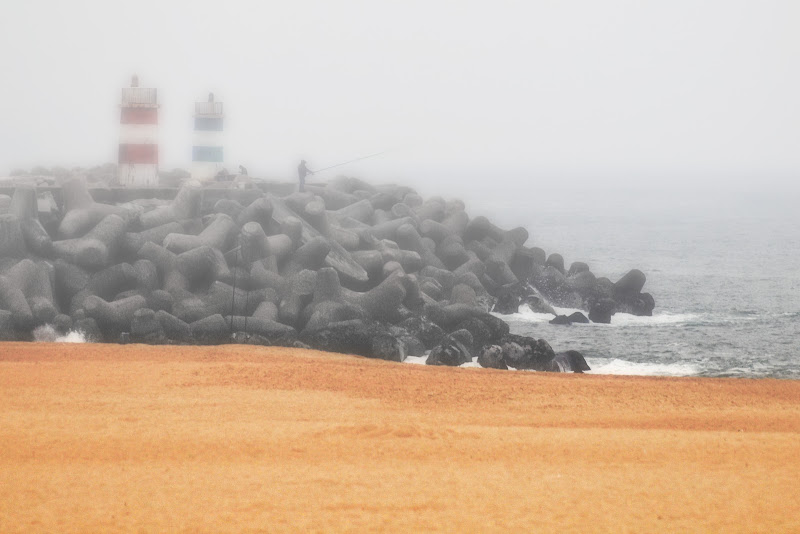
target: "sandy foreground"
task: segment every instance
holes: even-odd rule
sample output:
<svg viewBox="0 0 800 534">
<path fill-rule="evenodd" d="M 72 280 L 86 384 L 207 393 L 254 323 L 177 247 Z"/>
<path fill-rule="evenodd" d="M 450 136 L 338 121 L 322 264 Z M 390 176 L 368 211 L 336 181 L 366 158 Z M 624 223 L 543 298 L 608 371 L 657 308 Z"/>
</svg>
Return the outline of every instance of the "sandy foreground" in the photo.
<svg viewBox="0 0 800 534">
<path fill-rule="evenodd" d="M 313 351 L 241 346 L 201 347 L 156 347 L 133 345 L 2 343 L 0 347 L 0 532 L 33 531 L 67 532 L 112 531 L 172 532 L 263 531 L 556 531 L 800 531 L 800 381 L 654 378 L 566 375 L 404 365 Z"/>
</svg>

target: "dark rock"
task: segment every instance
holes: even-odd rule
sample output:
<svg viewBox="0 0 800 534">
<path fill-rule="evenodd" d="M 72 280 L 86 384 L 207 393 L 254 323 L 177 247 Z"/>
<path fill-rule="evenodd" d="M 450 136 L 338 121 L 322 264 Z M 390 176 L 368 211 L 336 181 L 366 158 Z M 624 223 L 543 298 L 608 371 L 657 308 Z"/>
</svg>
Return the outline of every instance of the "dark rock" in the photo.
<svg viewBox="0 0 800 534">
<path fill-rule="evenodd" d="M 605 277 L 601 277 L 596 279 L 595 287 L 593 289 L 593 296 L 594 300 L 598 300 L 604 298 L 608 298 L 613 299 L 615 290 L 614 287 L 614 283 Z"/>
<path fill-rule="evenodd" d="M 151 309 L 145 308 L 141 308 L 134 312 L 130 327 L 130 337 L 131 341 L 139 343 L 158 344 L 166 342 L 166 336 L 163 328 L 156 317 L 156 313 Z"/>
<path fill-rule="evenodd" d="M 16 335 L 12 313 L 6 310 L 0 310 L 0 341 L 15 341 Z"/>
<path fill-rule="evenodd" d="M 406 356 L 423 356 L 427 350 L 421 340 L 410 334 L 406 334 L 398 337 L 398 338 L 404 346 L 404 352 Z"/>
<path fill-rule="evenodd" d="M 652 316 L 652 312 L 655 306 L 655 302 L 652 296 L 648 293 L 642 293 L 638 294 L 620 296 L 617 300 L 617 312 L 624 313 L 628 313 L 639 316 Z"/>
<path fill-rule="evenodd" d="M 503 346 L 507 343 L 514 343 L 520 346 L 524 349 L 524 355 L 513 362 L 505 361 L 509 366 L 519 369 L 523 369 L 544 370 L 549 362 L 555 357 L 555 353 L 548 343 L 543 339 L 537 339 L 530 337 L 511 334 L 507 334 L 502 338 Z"/>
<path fill-rule="evenodd" d="M 216 314 L 194 321 L 189 325 L 193 339 L 197 342 L 208 344 L 220 344 L 230 341 L 231 331 L 228 325 L 221 314 Z"/>
<path fill-rule="evenodd" d="M 564 260 L 561 254 L 553 253 L 547 259 L 545 265 L 553 268 L 563 275 L 565 274 Z"/>
<path fill-rule="evenodd" d="M 566 286 L 566 279 L 563 273 L 549 264 L 535 276 L 533 280 L 536 287 L 545 295 L 552 300 L 561 297 L 568 289 Z"/>
<path fill-rule="evenodd" d="M 130 326 L 136 311 L 146 306 L 146 299 L 139 295 L 135 295 L 119 300 L 108 302 L 99 297 L 91 295 L 84 302 L 84 309 L 87 316 L 96 320 L 102 331 L 106 334 L 109 339 L 114 339 L 123 331 L 130 332 Z"/>
<path fill-rule="evenodd" d="M 345 303 L 330 301 L 324 301 L 311 306 L 306 306 L 305 312 L 313 310 L 313 314 L 306 323 L 304 329 L 310 331 L 322 328 L 332 323 L 358 319 L 367 320 L 371 318 L 359 307 Z"/>
<path fill-rule="evenodd" d="M 485 347 L 480 353 L 478 357 L 478 364 L 485 368 L 489 368 L 507 370 L 508 368 L 504 361 L 504 357 L 503 348 L 497 345 L 490 345 Z"/>
<path fill-rule="evenodd" d="M 190 325 L 165 311 L 161 310 L 155 312 L 155 318 L 158 320 L 168 339 L 179 342 L 188 342 L 192 337 Z"/>
<path fill-rule="evenodd" d="M 441 342 L 446 333 L 437 325 L 431 321 L 423 317 L 412 317 L 401 322 L 399 326 L 407 330 L 409 333 L 422 342 L 426 350 L 430 350 Z"/>
<path fill-rule="evenodd" d="M 585 324 L 590 322 L 589 320 L 583 313 L 579 312 L 575 312 L 568 316 L 568 318 L 571 323 L 581 323 Z"/>
<path fill-rule="evenodd" d="M 261 339 L 266 340 L 265 344 L 280 346 L 290 346 L 292 342 L 297 339 L 297 334 L 294 328 L 272 320 L 260 317 L 226 316 L 225 319 L 226 323 L 231 330 L 259 336 Z"/>
<path fill-rule="evenodd" d="M 591 370 L 581 353 L 573 350 L 558 353 L 547 365 L 544 371 L 553 372 L 567 372 L 582 373 L 585 371 Z"/>
<path fill-rule="evenodd" d="M 544 265 L 546 262 L 547 255 L 545 251 L 538 247 L 531 247 L 528 251 L 532 257 L 535 265 Z"/>
<path fill-rule="evenodd" d="M 489 343 L 495 343 L 504 335 L 509 332 L 509 327 L 507 323 L 491 314 L 480 309 L 459 304 L 446 306 L 430 305 L 425 307 L 425 311 L 430 320 L 441 326 L 445 330 L 450 331 L 454 330 L 457 325 L 468 319 L 473 318 L 480 320 L 488 327 L 490 332 Z"/>
<path fill-rule="evenodd" d="M 480 351 L 484 346 L 488 344 L 489 340 L 492 335 L 492 331 L 486 323 L 477 318 L 470 318 L 458 324 L 456 328 L 458 330 L 467 330 L 472 336 L 472 344 L 470 348 L 474 355 L 481 352 Z"/>
<path fill-rule="evenodd" d="M 549 323 L 555 325 L 570 325 L 573 323 L 572 322 L 568 316 L 564 315 L 557 315 L 554 319 L 550 320 Z"/>
<path fill-rule="evenodd" d="M 471 355 L 465 345 L 451 335 L 444 338 L 441 344 L 434 348 L 429 355 L 426 364 L 431 365 L 458 366 L 471 361 Z"/>
<path fill-rule="evenodd" d="M 485 287 L 486 291 L 492 295 L 496 295 L 500 292 L 502 288 L 502 284 L 498 283 L 485 272 L 478 277 L 480 282 Z"/>
<path fill-rule="evenodd" d="M 477 306 L 477 295 L 474 289 L 465 284 L 456 284 L 451 293 L 450 301 L 453 303 L 460 303 L 469 305 L 475 307 Z"/>
<path fill-rule="evenodd" d="M 474 315 L 474 318 L 479 320 L 487 326 L 489 330 L 489 336 L 485 343 L 489 344 L 498 344 L 504 336 L 508 335 L 510 330 L 509 325 L 504 321 L 486 312 Z"/>
<path fill-rule="evenodd" d="M 477 306 L 480 310 L 488 312 L 493 308 L 496 301 L 496 299 L 488 294 L 478 296 L 476 300 Z"/>
<path fill-rule="evenodd" d="M 557 315 L 553 307 L 543 299 L 541 297 L 534 295 L 527 295 L 521 300 L 521 305 L 525 305 L 532 311 L 536 313 L 546 313 L 554 315 Z"/>
<path fill-rule="evenodd" d="M 503 362 L 508 366 L 517 369 L 526 369 L 530 368 L 531 354 L 519 344 L 512 342 L 506 342 L 501 345 Z"/>
<path fill-rule="evenodd" d="M 524 247 L 522 247 L 516 250 L 508 265 L 514 275 L 521 281 L 526 281 L 532 276 L 536 262 L 535 254 L 531 250 Z"/>
<path fill-rule="evenodd" d="M 509 290 L 501 293 L 497 296 L 497 300 L 491 312 L 493 312 L 505 315 L 519 313 L 520 297 Z"/>
<path fill-rule="evenodd" d="M 68 315 L 64 314 L 60 314 L 55 317 L 53 321 L 53 325 L 56 331 L 61 335 L 66 335 L 72 328 L 72 318 Z M 4 329 L 0 326 L 0 332 Z"/>
<path fill-rule="evenodd" d="M 590 271 L 589 267 L 586 263 L 582 262 L 573 262 L 570 266 L 566 276 L 570 277 L 583 272 L 588 272 Z"/>
<path fill-rule="evenodd" d="M 235 332 L 232 336 L 232 343 L 265 346 L 295 347 L 299 345 L 303 345 L 298 348 L 309 348 L 290 336 L 274 337 L 267 337 L 256 334 L 244 332 Z"/>
<path fill-rule="evenodd" d="M 313 349 L 341 353 L 358 355 L 370 358 L 375 358 L 401 362 L 406 356 L 402 342 L 384 325 L 360 320 L 352 320 L 329 324 L 327 327 L 310 332 L 302 332 L 300 340 Z"/>
<path fill-rule="evenodd" d="M 160 289 L 152 292 L 146 298 L 148 307 L 156 312 L 162 310 L 171 313 L 174 302 L 174 297 L 169 293 Z"/>
<path fill-rule="evenodd" d="M 611 321 L 611 317 L 616 311 L 616 303 L 613 299 L 603 298 L 590 304 L 589 315 L 588 317 L 591 322 L 609 324 Z"/>
<path fill-rule="evenodd" d="M 433 300 L 440 300 L 443 295 L 444 291 L 442 287 L 436 280 L 429 278 L 422 278 L 419 284 L 420 290 Z"/>
<path fill-rule="evenodd" d="M 474 351 L 474 340 L 470 332 L 464 329 L 460 329 L 452 332 L 449 337 L 459 342 L 466 347 L 468 352 L 470 356 L 470 362 Z"/>
<path fill-rule="evenodd" d="M 489 258 L 486 262 L 486 275 L 494 281 L 502 288 L 503 286 L 518 285 L 520 282 L 506 262 L 495 258 Z"/>
<path fill-rule="evenodd" d="M 592 292 L 596 284 L 596 278 L 594 274 L 588 271 L 583 271 L 570 276 L 566 278 L 566 285 L 569 290 L 576 292 L 581 295 L 590 295 Z"/>
<path fill-rule="evenodd" d="M 614 284 L 615 288 L 615 293 L 618 295 L 634 295 L 640 293 L 646 281 L 646 277 L 643 272 L 637 269 L 633 269 L 627 273 Z"/>
<path fill-rule="evenodd" d="M 376 357 L 391 361 L 400 362 L 404 361 L 407 355 L 405 351 L 405 346 L 399 339 L 389 335 L 380 335 L 372 338 L 372 346 L 371 353 Z"/>
</svg>

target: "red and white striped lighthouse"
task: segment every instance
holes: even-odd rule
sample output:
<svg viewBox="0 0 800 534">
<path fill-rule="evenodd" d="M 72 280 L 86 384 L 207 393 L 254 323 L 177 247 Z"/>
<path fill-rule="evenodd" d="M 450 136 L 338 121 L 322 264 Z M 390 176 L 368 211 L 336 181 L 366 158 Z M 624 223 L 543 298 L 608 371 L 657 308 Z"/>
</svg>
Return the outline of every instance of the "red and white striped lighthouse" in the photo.
<svg viewBox="0 0 800 534">
<path fill-rule="evenodd" d="M 139 88 L 138 79 L 134 74 L 132 79 L 131 88 L 122 88 L 121 103 L 120 136 L 118 167 L 119 184 L 123 186 L 138 187 L 158 186 L 158 111 L 157 90 L 153 88 Z"/>
</svg>

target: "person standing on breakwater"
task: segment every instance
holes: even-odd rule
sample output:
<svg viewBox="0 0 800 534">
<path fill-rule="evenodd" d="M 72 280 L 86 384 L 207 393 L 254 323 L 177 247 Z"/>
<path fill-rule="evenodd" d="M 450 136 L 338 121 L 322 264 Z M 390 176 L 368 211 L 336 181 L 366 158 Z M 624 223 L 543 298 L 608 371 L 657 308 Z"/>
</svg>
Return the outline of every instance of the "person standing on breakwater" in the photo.
<svg viewBox="0 0 800 534">
<path fill-rule="evenodd" d="M 305 180 L 306 176 L 310 174 L 313 176 L 314 172 L 307 168 L 306 161 L 302 160 L 298 166 L 299 188 L 299 192 L 304 192 Z"/>
</svg>

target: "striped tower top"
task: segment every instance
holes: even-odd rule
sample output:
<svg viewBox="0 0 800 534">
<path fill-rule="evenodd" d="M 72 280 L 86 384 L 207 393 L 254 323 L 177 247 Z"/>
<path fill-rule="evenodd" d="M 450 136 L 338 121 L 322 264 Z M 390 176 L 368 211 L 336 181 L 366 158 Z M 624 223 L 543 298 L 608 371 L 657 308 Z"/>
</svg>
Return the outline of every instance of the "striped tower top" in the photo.
<svg viewBox="0 0 800 534">
<path fill-rule="evenodd" d="M 223 168 L 224 161 L 223 140 L 223 104 L 214 100 L 214 93 L 209 93 L 208 101 L 195 103 L 194 128 L 192 159 L 193 163 L 192 170 L 193 178 L 202 181 L 213 180 Z"/>
<path fill-rule="evenodd" d="M 122 89 L 121 100 L 119 157 L 118 155 L 120 185 L 135 187 L 152 187 L 158 185 L 158 97 L 156 88 L 143 88 L 138 86 L 138 79 L 134 75 L 131 87 Z"/>
</svg>

